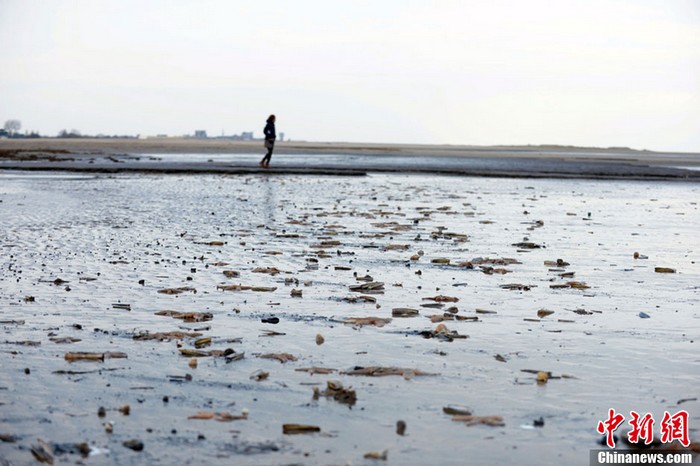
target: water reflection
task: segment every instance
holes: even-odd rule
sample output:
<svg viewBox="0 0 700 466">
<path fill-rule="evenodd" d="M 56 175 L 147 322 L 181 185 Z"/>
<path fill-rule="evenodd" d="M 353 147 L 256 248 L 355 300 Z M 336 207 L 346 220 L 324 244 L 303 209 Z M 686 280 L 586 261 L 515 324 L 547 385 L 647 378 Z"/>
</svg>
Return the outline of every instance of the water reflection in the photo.
<svg viewBox="0 0 700 466">
<path fill-rule="evenodd" d="M 276 222 L 277 201 L 276 188 L 276 180 L 270 176 L 261 176 L 260 180 L 262 200 L 262 212 L 264 216 L 263 222 L 267 228 L 275 228 Z"/>
</svg>

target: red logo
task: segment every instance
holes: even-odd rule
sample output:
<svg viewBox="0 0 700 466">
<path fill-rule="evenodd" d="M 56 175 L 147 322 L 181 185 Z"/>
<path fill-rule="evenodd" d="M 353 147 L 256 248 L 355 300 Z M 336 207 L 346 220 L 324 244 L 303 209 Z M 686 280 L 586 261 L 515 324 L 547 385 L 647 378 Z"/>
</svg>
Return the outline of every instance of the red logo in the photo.
<svg viewBox="0 0 700 466">
<path fill-rule="evenodd" d="M 650 413 L 646 413 L 641 419 L 639 414 L 634 411 L 630 411 L 631 418 L 629 422 L 633 429 L 627 434 L 630 443 L 638 443 L 640 439 L 644 439 L 644 443 L 647 445 L 651 444 L 653 440 L 653 429 L 654 421 L 653 417 Z"/>
<path fill-rule="evenodd" d="M 660 425 L 661 443 L 670 443 L 677 439 L 684 447 L 690 446 L 689 436 L 688 415 L 687 411 L 682 410 L 672 415 L 666 410 Z M 647 413 L 641 416 L 635 411 L 630 411 L 630 419 L 628 423 L 633 428 L 626 434 L 630 443 L 639 443 L 642 439 L 646 445 L 651 444 L 654 438 L 653 427 L 655 422 L 651 413 Z M 611 408 L 609 410 L 607 419 L 603 421 L 599 421 L 597 425 L 597 432 L 600 434 L 605 434 L 608 447 L 615 448 L 615 444 L 614 431 L 620 427 L 624 421 L 624 416 Z"/>
<path fill-rule="evenodd" d="M 611 408 L 609 411 L 608 419 L 604 421 L 600 421 L 597 426 L 598 433 L 603 434 L 607 434 L 606 440 L 607 444 L 610 448 L 615 448 L 615 441 L 613 435 L 614 431 L 622 424 L 624 420 L 624 416 L 618 413 L 615 413 L 615 410 Z"/>
<path fill-rule="evenodd" d="M 690 443 L 688 432 L 688 413 L 685 411 L 681 411 L 671 416 L 668 411 L 665 411 L 661 424 L 661 443 L 669 443 L 677 439 L 684 447 L 688 447 Z"/>
</svg>

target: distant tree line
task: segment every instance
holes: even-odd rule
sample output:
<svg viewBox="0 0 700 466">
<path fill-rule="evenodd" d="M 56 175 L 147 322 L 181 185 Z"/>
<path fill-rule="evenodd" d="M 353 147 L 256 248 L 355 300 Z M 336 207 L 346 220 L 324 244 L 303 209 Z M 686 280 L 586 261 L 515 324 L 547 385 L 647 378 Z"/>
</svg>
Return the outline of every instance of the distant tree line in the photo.
<svg viewBox="0 0 700 466">
<path fill-rule="evenodd" d="M 59 132 L 57 136 L 59 138 L 81 138 L 83 137 L 79 130 L 75 129 L 71 129 L 70 132 L 65 129 L 64 129 L 60 131 Z"/>
<path fill-rule="evenodd" d="M 15 138 L 37 138 L 41 137 L 38 132 L 33 131 L 31 132 L 19 133 L 22 127 L 21 120 L 11 119 L 6 121 L 2 129 L 0 129 L 0 137 Z"/>
<path fill-rule="evenodd" d="M 140 137 L 140 135 L 107 135 L 103 134 L 91 135 L 83 135 L 78 129 L 72 129 L 69 131 L 63 128 L 56 137 L 65 139 L 74 138 L 97 138 L 120 139 L 136 139 Z"/>
<path fill-rule="evenodd" d="M 20 133 L 22 126 L 21 120 L 11 119 L 6 121 L 4 125 L 0 130 L 0 138 L 37 138 L 48 137 L 40 135 L 37 131 L 25 131 L 24 133 Z M 135 139 L 140 137 L 140 135 L 111 135 L 99 134 L 94 136 L 90 135 L 82 135 L 80 131 L 76 129 L 67 130 L 63 129 L 57 134 L 56 138 L 106 138 L 129 139 Z"/>
</svg>

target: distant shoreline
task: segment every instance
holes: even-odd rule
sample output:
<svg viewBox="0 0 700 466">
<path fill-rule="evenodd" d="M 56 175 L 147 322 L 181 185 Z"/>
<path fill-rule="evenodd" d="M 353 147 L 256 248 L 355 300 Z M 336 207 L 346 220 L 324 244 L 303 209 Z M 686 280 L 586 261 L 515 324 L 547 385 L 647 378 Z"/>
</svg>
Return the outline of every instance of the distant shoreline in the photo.
<svg viewBox="0 0 700 466">
<path fill-rule="evenodd" d="M 535 153 L 545 155 L 549 153 L 602 153 L 609 154 L 616 158 L 625 158 L 629 156 L 653 157 L 657 155 L 670 155 L 683 158 L 696 158 L 700 164 L 700 153 L 684 152 L 640 150 L 627 147 L 587 147 L 552 145 L 498 145 L 488 146 L 437 144 L 367 143 L 291 141 L 278 141 L 274 152 L 281 153 L 313 152 L 318 151 L 327 153 L 346 152 L 351 153 L 360 152 L 365 154 L 375 152 L 384 154 L 388 152 L 421 155 L 465 155 L 472 156 L 477 153 L 491 154 L 496 153 Z M 0 139 L 0 150 L 64 150 L 77 153 L 87 151 L 161 153 L 178 153 L 182 152 L 201 153 L 238 153 L 262 150 L 262 140 L 239 140 L 212 138 L 154 138 L 141 139 L 131 138 L 46 138 L 24 139 Z"/>
<path fill-rule="evenodd" d="M 700 154 L 642 151 L 624 148 L 587 148 L 556 146 L 473 146 L 352 143 L 297 142 L 277 141 L 271 169 L 264 172 L 279 174 L 357 175 L 369 172 L 409 172 L 479 176 L 616 179 L 679 180 L 700 181 Z M 104 139 L 83 138 L 75 139 L 42 138 L 38 139 L 0 139 L 0 170 L 62 170 L 90 172 L 207 173 L 255 173 L 264 171 L 257 165 L 257 156 L 264 153 L 261 141 L 242 141 L 218 139 L 172 138 L 125 139 L 112 138 Z M 161 160 L 159 154 L 183 155 L 182 159 Z M 225 155 L 241 155 L 223 161 Z M 206 158 L 205 154 L 219 157 Z"/>
</svg>

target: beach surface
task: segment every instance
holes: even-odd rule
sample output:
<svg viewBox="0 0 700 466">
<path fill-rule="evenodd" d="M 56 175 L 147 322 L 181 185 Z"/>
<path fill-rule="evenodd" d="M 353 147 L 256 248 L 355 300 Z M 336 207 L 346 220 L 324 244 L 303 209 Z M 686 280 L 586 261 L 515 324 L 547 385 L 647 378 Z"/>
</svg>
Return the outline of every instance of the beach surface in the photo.
<svg viewBox="0 0 700 466">
<path fill-rule="evenodd" d="M 343 161 L 334 176 L 259 169 L 253 145 L 238 153 L 217 146 L 204 156 L 224 159 L 209 163 L 190 147 L 181 153 L 99 148 L 58 145 L 56 156 L 81 159 L 81 165 L 134 166 L 155 155 L 153 163 L 234 165 L 254 170 L 249 173 L 150 173 L 139 170 L 41 171 L 41 163 L 68 170 L 67 162 L 52 162 L 46 148 L 18 164 L 6 157 L 0 176 L 0 361 L 0 464 L 30 464 L 39 455 L 49 455 L 58 463 L 169 465 L 173 464 L 538 465 L 588 465 L 590 450 L 605 449 L 596 428 L 612 408 L 626 419 L 616 432 L 619 447 L 625 449 L 631 411 L 654 416 L 655 450 L 697 451 L 698 445 L 659 444 L 663 414 L 687 412 L 690 441 L 698 442 L 700 366 L 699 184 L 676 180 L 625 180 L 479 177 L 362 169 L 359 177 Z M 344 158 L 353 154 L 314 153 L 306 149 L 272 158 L 293 165 L 298 155 Z M 383 157 L 375 152 L 358 160 Z"/>
<path fill-rule="evenodd" d="M 277 174 L 360 175 L 370 172 L 377 173 L 407 172 L 448 174 L 470 176 L 545 177 L 552 178 L 699 180 L 700 176 L 700 155 L 691 153 L 668 153 L 632 150 L 623 148 L 605 149 L 546 146 L 492 146 L 488 147 L 433 145 L 284 142 L 276 144 L 270 171 Z M 258 162 L 264 152 L 261 141 L 236 141 L 217 139 L 158 138 L 150 139 L 87 139 L 0 139 L 0 169 L 93 171 L 98 172 L 204 173 L 255 173 L 261 171 Z"/>
</svg>

